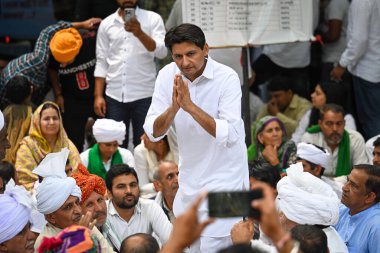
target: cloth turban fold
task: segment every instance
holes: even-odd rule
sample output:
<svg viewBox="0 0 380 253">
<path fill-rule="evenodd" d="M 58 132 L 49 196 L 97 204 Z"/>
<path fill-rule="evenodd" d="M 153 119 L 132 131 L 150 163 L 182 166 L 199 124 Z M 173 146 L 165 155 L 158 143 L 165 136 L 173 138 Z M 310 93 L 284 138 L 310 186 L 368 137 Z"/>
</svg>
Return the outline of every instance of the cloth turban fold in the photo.
<svg viewBox="0 0 380 253">
<path fill-rule="evenodd" d="M 6 186 L 5 193 L 0 195 L 0 244 L 11 239 L 21 232 L 29 221 L 30 219 L 30 214 L 32 206 L 32 199 L 30 195 L 23 186 L 16 186 L 12 178 Z"/>
<path fill-rule="evenodd" d="M 304 143 L 299 143 L 297 146 L 297 156 L 300 158 L 315 164 L 321 166 L 327 170 L 327 171 L 331 170 L 332 164 L 332 159 L 330 154 L 326 149 L 325 152 L 324 152 L 312 144 Z"/>
<path fill-rule="evenodd" d="M 287 170 L 287 176 L 282 178 L 278 183 L 277 186 L 278 195 L 276 200 L 278 207 L 285 215 L 288 219 L 299 224 L 316 225 L 323 225 L 328 226 L 336 224 L 339 218 L 339 205 L 340 201 L 331 187 L 318 178 L 307 172 L 303 171 L 302 163 L 298 163 L 290 166 Z"/>
<path fill-rule="evenodd" d="M 50 49 L 55 60 L 61 63 L 67 63 L 72 62 L 79 52 L 83 42 L 80 33 L 74 28 L 64 29 L 56 32 L 50 42 Z"/>
<path fill-rule="evenodd" d="M 72 176 L 75 180 L 77 185 L 80 187 L 82 194 L 82 200 L 81 198 L 82 203 L 85 202 L 93 191 L 103 196 L 104 196 L 106 192 L 106 188 L 104 180 L 100 177 L 96 175 L 92 174 L 90 174 L 86 168 L 81 164 L 79 164 L 78 168 L 78 172 L 73 174 Z"/>
<path fill-rule="evenodd" d="M 125 138 L 126 131 L 126 127 L 124 123 L 122 122 L 118 122 L 114 120 L 110 119 L 97 119 L 94 124 L 93 127 L 93 134 L 95 138 L 98 143 L 105 143 L 110 142 L 117 141 L 120 146 L 123 142 Z"/>
<path fill-rule="evenodd" d="M 43 181 L 41 183 L 38 187 L 36 191 L 37 205 L 37 209 L 40 213 L 45 214 L 50 214 L 56 211 L 63 205 L 70 195 L 77 197 L 81 200 L 81 190 L 76 184 L 74 179 L 66 176 L 65 169 L 66 162 L 69 152 L 68 148 L 63 148 L 61 152 L 53 153 L 49 153 L 33 171 L 37 175 L 44 177 Z"/>
<path fill-rule="evenodd" d="M 49 238 L 48 237 L 44 237 L 38 249 L 39 253 L 61 252 L 70 253 L 85 252 L 89 253 L 96 252 L 101 252 L 101 247 L 99 242 L 95 235 L 92 234 L 92 231 L 85 227 L 80 226 L 76 225 L 73 225 L 66 228 L 60 232 L 57 236 Z"/>
</svg>

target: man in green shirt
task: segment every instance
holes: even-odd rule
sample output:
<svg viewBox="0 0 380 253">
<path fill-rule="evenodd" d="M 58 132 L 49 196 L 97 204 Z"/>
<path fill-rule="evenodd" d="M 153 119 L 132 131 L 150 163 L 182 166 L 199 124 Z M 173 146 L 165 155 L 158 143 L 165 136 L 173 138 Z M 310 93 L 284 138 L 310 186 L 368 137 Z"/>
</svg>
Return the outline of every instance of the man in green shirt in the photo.
<svg viewBox="0 0 380 253">
<path fill-rule="evenodd" d="M 268 89 L 272 98 L 263 108 L 257 119 L 258 120 L 265 116 L 270 115 L 278 117 L 284 124 L 286 129 L 287 135 L 289 137 L 291 136 L 297 127 L 301 118 L 312 106 L 310 102 L 294 93 L 293 93 L 291 80 L 285 76 L 276 76 L 269 82 Z"/>
</svg>

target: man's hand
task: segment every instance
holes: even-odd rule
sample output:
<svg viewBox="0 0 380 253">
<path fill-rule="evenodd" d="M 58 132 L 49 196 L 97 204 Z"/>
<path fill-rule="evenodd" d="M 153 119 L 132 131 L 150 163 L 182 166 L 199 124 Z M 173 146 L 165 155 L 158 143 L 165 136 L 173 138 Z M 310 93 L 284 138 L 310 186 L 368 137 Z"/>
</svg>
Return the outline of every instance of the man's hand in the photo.
<svg viewBox="0 0 380 253">
<path fill-rule="evenodd" d="M 275 197 L 273 189 L 265 183 L 261 182 L 256 182 L 252 185 L 251 190 L 256 190 L 261 189 L 263 192 L 263 199 L 252 200 L 252 207 L 259 210 L 261 214 L 260 219 L 260 227 L 264 233 L 272 239 L 275 243 L 281 238 L 282 238 L 285 233 L 282 228 L 280 222 L 278 213 L 276 208 L 275 201 Z"/>
<path fill-rule="evenodd" d="M 249 244 L 252 239 L 253 239 L 254 231 L 254 224 L 253 220 L 247 220 L 245 221 L 241 221 L 237 223 L 232 227 L 231 232 L 231 237 L 233 244 Z"/>
<path fill-rule="evenodd" d="M 96 219 L 92 219 L 92 213 L 88 211 L 84 216 L 83 214 L 80 220 L 78 225 L 86 227 L 90 229 L 91 231 L 95 225 L 97 221 Z"/>
<path fill-rule="evenodd" d="M 64 113 L 64 99 L 62 95 L 59 95 L 55 97 L 55 102 L 59 107 L 62 113 Z"/>
<path fill-rule="evenodd" d="M 277 145 L 266 145 L 262 153 L 263 157 L 273 166 L 275 166 L 279 164 L 281 162 L 279 162 L 277 149 L 278 149 Z"/>
<path fill-rule="evenodd" d="M 338 64 L 339 65 L 334 68 L 333 69 L 330 74 L 331 80 L 337 81 L 341 81 L 342 79 L 342 77 L 345 72 L 346 68 L 343 67 Z"/>
<path fill-rule="evenodd" d="M 160 252 L 167 252 L 169 253 L 182 252 L 184 248 L 189 246 L 200 237 L 201 232 L 203 231 L 206 226 L 213 222 L 213 219 L 210 219 L 204 222 L 199 223 L 198 218 L 198 209 L 204 199 L 206 195 L 205 193 L 200 196 L 197 199 L 187 211 L 176 219 L 174 223 L 172 232 L 170 237 L 167 243 Z"/>
<path fill-rule="evenodd" d="M 180 107 L 177 101 L 178 95 L 177 89 L 175 84 L 176 80 L 174 80 L 173 87 L 172 102 L 172 108 L 173 108 L 175 113 L 177 113 Z M 176 76 L 175 79 L 177 78 Z"/>
<path fill-rule="evenodd" d="M 106 104 L 105 100 L 103 96 L 96 96 L 94 102 L 94 110 L 96 114 L 100 117 L 105 117 L 106 111 Z"/>
<path fill-rule="evenodd" d="M 89 19 L 81 22 L 77 22 L 73 23 L 73 26 L 76 28 L 81 29 L 94 30 L 98 28 L 100 23 L 103 20 L 100 18 L 91 18 Z"/>
<path fill-rule="evenodd" d="M 177 102 L 180 107 L 185 111 L 188 112 L 193 104 L 192 100 L 191 102 L 190 94 L 188 86 L 188 83 L 183 81 L 182 76 L 179 74 L 177 74 L 175 78 L 174 86 L 175 86 L 177 93 Z"/>
<path fill-rule="evenodd" d="M 143 32 L 141 28 L 140 22 L 137 20 L 136 16 L 133 16 L 129 21 L 124 24 L 124 27 L 127 32 L 129 32 L 133 33 L 134 36 L 138 38 L 139 37 L 141 36 Z"/>
<path fill-rule="evenodd" d="M 275 116 L 281 111 L 279 109 L 277 103 L 274 99 L 272 99 L 268 102 L 267 106 L 267 110 L 270 115 Z"/>
</svg>

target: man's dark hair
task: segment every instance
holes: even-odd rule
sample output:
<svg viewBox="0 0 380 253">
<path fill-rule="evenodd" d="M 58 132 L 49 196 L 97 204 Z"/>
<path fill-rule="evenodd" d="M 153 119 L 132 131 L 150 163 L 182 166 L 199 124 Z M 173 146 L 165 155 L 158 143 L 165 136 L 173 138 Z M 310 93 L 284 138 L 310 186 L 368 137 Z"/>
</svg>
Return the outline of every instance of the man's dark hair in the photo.
<svg viewBox="0 0 380 253">
<path fill-rule="evenodd" d="M 298 241 L 300 244 L 300 248 L 303 253 L 327 253 L 328 251 L 327 237 L 323 230 L 313 225 L 297 225 L 291 229 L 291 235 L 293 239 Z"/>
<path fill-rule="evenodd" d="M 280 179 L 281 179 L 279 171 L 277 168 L 269 164 L 267 161 L 263 160 L 252 160 L 254 161 L 250 161 L 248 165 L 249 169 L 249 177 L 253 177 L 257 180 L 267 183 L 271 186 L 276 189 L 277 184 Z"/>
<path fill-rule="evenodd" d="M 361 170 L 365 172 L 368 176 L 368 178 L 365 185 L 366 187 L 367 193 L 372 192 L 374 192 L 376 195 L 375 203 L 378 203 L 380 200 L 380 167 L 378 166 L 366 164 L 358 164 L 360 165 L 355 165 L 354 164 L 353 169 Z"/>
<path fill-rule="evenodd" d="M 272 92 L 277 91 L 285 91 L 292 90 L 293 92 L 292 84 L 292 80 L 288 77 L 284 75 L 277 75 L 270 81 L 268 86 L 268 90 Z"/>
<path fill-rule="evenodd" d="M 1 177 L 5 186 L 10 180 L 11 179 L 15 180 L 15 168 L 11 163 L 3 161 L 4 162 L 0 162 L 0 179 Z"/>
<path fill-rule="evenodd" d="M 132 235 L 131 235 L 124 239 L 121 245 L 120 252 L 121 253 L 155 253 L 159 252 L 160 249 L 156 239 L 151 235 L 149 234 L 141 233 L 137 233 Z M 134 237 L 138 237 L 142 240 L 136 245 L 128 245 L 129 239 L 133 238 Z"/>
<path fill-rule="evenodd" d="M 241 244 L 236 244 L 220 250 L 219 249 L 218 253 L 261 253 L 265 252 L 257 248 L 253 247 L 249 246 L 251 245 Z"/>
<path fill-rule="evenodd" d="M 138 184 L 138 182 L 139 182 L 137 174 L 134 168 L 131 167 L 126 164 L 118 164 L 116 165 L 112 165 L 110 169 L 106 174 L 106 181 L 105 179 L 107 189 L 111 192 L 112 192 L 112 189 L 113 179 L 118 176 L 123 175 L 128 175 L 132 174 L 136 179 Z"/>
<path fill-rule="evenodd" d="M 332 104 L 326 104 L 322 107 L 320 115 L 320 120 L 323 120 L 324 116 L 324 114 L 328 112 L 329 111 L 331 111 L 335 113 L 339 113 L 343 115 L 343 117 L 345 116 L 345 112 L 342 106 L 336 104 L 330 103 Z"/>
<path fill-rule="evenodd" d="M 26 98 L 30 95 L 31 91 L 31 85 L 27 79 L 23 76 L 16 76 L 10 80 L 7 86 L 6 92 L 6 96 L 9 100 L 12 103 L 16 104 L 20 104 L 25 101 Z"/>
<path fill-rule="evenodd" d="M 379 147 L 380 145 L 380 137 L 379 137 L 373 142 L 373 146 L 375 147 Z"/>
<path fill-rule="evenodd" d="M 185 42 L 191 42 L 195 44 L 195 45 L 203 50 L 205 43 L 206 43 L 205 36 L 202 30 L 197 26 L 193 24 L 185 23 L 171 29 L 166 33 L 165 38 L 165 45 L 171 52 L 173 44 L 177 44 Z"/>
</svg>

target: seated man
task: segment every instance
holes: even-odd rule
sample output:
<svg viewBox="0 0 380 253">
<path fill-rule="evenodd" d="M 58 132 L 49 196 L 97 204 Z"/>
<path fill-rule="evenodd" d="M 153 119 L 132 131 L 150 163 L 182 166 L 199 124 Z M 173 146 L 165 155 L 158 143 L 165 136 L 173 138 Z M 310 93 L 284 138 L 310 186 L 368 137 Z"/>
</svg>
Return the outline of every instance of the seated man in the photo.
<svg viewBox="0 0 380 253">
<path fill-rule="evenodd" d="M 150 141 L 145 133 L 141 138 L 141 142 L 134 150 L 135 168 L 139 178 L 139 186 L 145 194 L 145 187 L 148 193 L 148 184 L 153 182 L 153 174 L 156 166 L 158 165 L 159 161 L 166 160 L 171 161 L 175 161 L 174 151 L 173 153 L 169 144 L 168 137 L 164 137 L 161 141 L 155 142 Z"/>
<path fill-rule="evenodd" d="M 65 170 L 65 166 L 69 151 L 69 150 L 65 148 L 60 152 L 48 154 L 33 171 L 36 174 L 44 178 L 36 189 L 37 209 L 40 213 L 44 214 L 47 223 L 38 237 L 34 246 L 37 251 L 44 237 L 52 237 L 57 235 L 64 229 L 69 226 L 74 224 L 87 226 L 91 228 L 95 225 L 91 221 L 89 213 L 82 217 L 82 211 L 80 205 L 79 205 L 82 193 L 80 189 L 76 184 L 74 179 L 66 176 Z M 113 252 L 112 248 L 110 248 L 107 242 L 98 229 L 93 228 L 94 235 L 97 237 L 100 243 L 102 251 L 107 252 Z"/>
<path fill-rule="evenodd" d="M 34 236 L 30 229 L 30 222 L 32 203 L 30 195 L 23 186 L 15 186 L 12 180 L 7 184 L 7 188 L 4 194 L 0 194 L 0 252 L 24 253 L 30 253 L 34 252 Z"/>
<path fill-rule="evenodd" d="M 154 181 L 153 180 L 154 187 L 158 194 L 156 195 L 155 202 L 161 207 L 172 224 L 176 218 L 175 217 L 172 209 L 175 196 L 179 187 L 178 182 L 178 175 L 179 173 L 177 164 L 172 161 L 168 161 L 164 160 L 164 161 L 159 162 L 158 166 L 155 171 L 153 175 Z"/>
<path fill-rule="evenodd" d="M 366 142 L 366 153 L 369 160 L 370 163 L 371 161 L 373 165 L 375 165 L 380 166 L 380 135 L 378 135 L 370 139 Z"/>
<path fill-rule="evenodd" d="M 172 226 L 162 209 L 153 200 L 143 199 L 139 198 L 140 193 L 137 174 L 135 170 L 127 165 L 123 164 L 119 164 L 111 167 L 106 176 L 106 185 L 110 199 L 107 202 L 107 220 L 103 227 L 103 233 L 116 249 L 120 250 L 122 241 L 130 235 L 138 233 L 156 234 L 163 245 L 168 239 L 171 232 Z"/>
<path fill-rule="evenodd" d="M 368 161 L 365 151 L 365 145 L 363 137 L 358 132 L 349 129 L 345 130 L 344 110 L 341 106 L 333 104 L 326 104 L 322 108 L 318 125 L 312 127 L 306 130 L 308 131 L 302 136 L 302 142 L 311 143 L 324 148 L 332 155 L 332 164 L 331 169 L 326 168 L 325 175 L 331 177 L 336 177 L 348 175 L 350 171 L 351 166 L 356 164 L 367 163 Z"/>
<path fill-rule="evenodd" d="M 303 143 L 302 142 L 297 145 L 297 162 L 301 162 L 303 166 L 305 172 L 308 172 L 313 175 L 319 178 L 326 183 L 331 186 L 335 193 L 341 198 L 343 184 L 337 181 L 335 181 L 331 178 L 323 176 L 325 170 L 331 170 L 332 160 L 331 156 L 328 151 L 320 147 L 313 144 Z"/>
<path fill-rule="evenodd" d="M 157 241 L 152 235 L 148 234 L 141 233 L 137 233 L 129 236 L 123 240 L 120 251 L 120 253 L 129 253 L 133 252 L 138 253 L 138 252 L 145 253 L 158 253 L 160 249 Z"/>
<path fill-rule="evenodd" d="M 307 172 L 303 172 L 303 168 L 301 162 L 290 166 L 287 170 L 287 176 L 282 178 L 277 185 L 278 194 L 276 203 L 280 213 L 280 219 L 284 228 L 290 230 L 297 225 L 315 225 L 324 226 L 323 231 L 327 234 L 328 245 L 330 252 L 348 252 L 346 245 L 332 226 L 338 222 L 339 216 L 339 200 L 332 188 L 318 178 Z"/>
<path fill-rule="evenodd" d="M 335 228 L 344 241 L 346 242 L 349 252 L 374 253 L 380 252 L 380 245 L 379 241 L 380 235 L 380 207 L 379 203 L 380 197 L 380 171 L 377 166 L 369 165 L 355 165 L 348 177 L 348 181 L 343 188 L 343 193 L 341 201 L 343 205 L 340 207 L 339 220 Z"/>
<path fill-rule="evenodd" d="M 292 89 L 292 85 L 291 81 L 288 77 L 284 76 L 278 76 L 272 79 L 268 85 L 268 89 L 272 98 L 263 109 L 257 118 L 258 120 L 267 115 L 277 116 L 284 123 L 286 130 L 287 136 L 291 136 L 297 127 L 299 122 L 303 116 L 312 106 L 310 102 L 294 93 Z"/>
<path fill-rule="evenodd" d="M 380 137 L 378 137 L 373 143 L 373 159 L 372 158 L 373 165 L 380 166 Z"/>
<path fill-rule="evenodd" d="M 106 189 L 105 183 L 103 179 L 97 175 L 91 174 L 88 171 L 83 165 L 78 165 L 78 172 L 73 174 L 72 176 L 75 180 L 78 187 L 80 187 L 82 195 L 80 204 L 82 209 L 82 213 L 87 214 L 89 211 L 92 215 L 92 220 L 96 220 L 96 226 L 102 233 L 102 227 L 106 221 L 107 215 L 107 211 L 105 199 Z"/>
<path fill-rule="evenodd" d="M 126 128 L 124 123 L 109 119 L 97 119 L 93 126 L 93 134 L 97 142 L 93 147 L 81 153 L 80 155 L 82 163 L 88 170 L 92 174 L 98 175 L 105 180 L 106 172 L 110 169 L 111 165 L 118 164 L 127 164 L 133 167 L 134 165 L 134 158 L 130 151 L 124 148 L 118 147 L 124 142 Z"/>
</svg>

